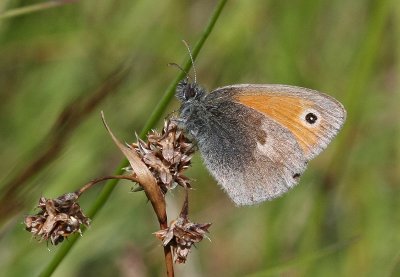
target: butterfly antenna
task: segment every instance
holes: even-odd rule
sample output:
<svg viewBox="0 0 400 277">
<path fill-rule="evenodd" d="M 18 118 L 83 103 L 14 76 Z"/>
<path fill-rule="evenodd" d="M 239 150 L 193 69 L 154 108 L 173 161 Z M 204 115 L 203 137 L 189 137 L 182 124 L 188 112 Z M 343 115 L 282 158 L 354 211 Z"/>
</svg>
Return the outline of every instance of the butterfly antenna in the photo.
<svg viewBox="0 0 400 277">
<path fill-rule="evenodd" d="M 180 66 L 176 63 L 168 63 L 168 66 L 174 66 L 176 67 L 186 74 L 186 76 L 192 80 L 192 77 Z"/>
<path fill-rule="evenodd" d="M 192 63 L 194 75 L 194 83 L 196 83 L 197 77 L 195 66 L 192 54 L 190 48 L 188 44 L 185 40 L 182 40 L 182 41 L 185 45 L 187 49 Z"/>
</svg>

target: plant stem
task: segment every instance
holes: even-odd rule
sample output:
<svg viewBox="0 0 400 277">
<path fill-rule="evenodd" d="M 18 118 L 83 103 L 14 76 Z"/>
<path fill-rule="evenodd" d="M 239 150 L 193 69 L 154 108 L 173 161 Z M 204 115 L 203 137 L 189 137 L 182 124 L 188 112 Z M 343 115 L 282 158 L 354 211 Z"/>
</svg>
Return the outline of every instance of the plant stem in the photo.
<svg viewBox="0 0 400 277">
<path fill-rule="evenodd" d="M 162 115 L 173 96 L 176 85 L 184 77 L 184 73 L 180 72 L 177 77 L 168 87 L 165 92 L 163 97 L 154 110 L 141 132 L 139 137 L 143 138 L 162 116 Z M 213 29 L 227 1 L 228 0 L 220 0 L 215 9 L 202 35 L 192 51 L 193 60 L 195 60 L 209 35 Z M 63 243 L 52 260 L 45 269 L 41 272 L 40 276 L 43 277 L 51 276 L 52 274 L 70 250 L 77 240 L 79 236 L 74 236 L 67 242 Z M 105 204 L 118 181 L 116 178 L 107 182 L 99 196 L 93 204 L 88 214 L 88 215 L 92 220 L 95 216 Z M 164 247 L 164 253 L 168 276 L 174 276 L 173 267 L 171 271 L 172 259 L 172 253 L 170 247 Z M 115 175 L 121 175 L 124 167 L 128 166 L 128 161 L 124 159 L 115 171 Z M 188 59 L 183 68 L 188 72 L 192 65 L 190 59 Z"/>
<path fill-rule="evenodd" d="M 374 66 L 378 58 L 378 50 L 381 45 L 381 41 L 386 30 L 385 28 L 388 17 L 393 8 L 393 1 L 387 0 L 383 0 L 376 3 L 370 17 L 368 25 L 366 28 L 367 32 L 365 37 L 362 42 L 357 53 L 353 67 L 349 72 L 348 77 L 349 83 L 345 94 L 347 97 L 344 102 L 345 106 L 347 107 L 348 113 L 346 125 L 337 139 L 337 153 L 346 153 L 348 149 L 352 149 L 352 145 L 355 141 L 353 137 L 359 127 L 359 119 L 362 114 L 364 106 L 364 98 L 365 87 L 374 71 Z M 332 181 L 337 179 L 337 172 L 344 172 L 348 165 L 349 160 L 344 158 L 340 155 L 336 155 L 331 162 L 330 166 L 327 167 L 327 171 L 324 175 L 325 177 L 324 184 L 337 183 Z"/>
<path fill-rule="evenodd" d="M 118 180 L 122 179 L 129 180 L 134 182 L 138 182 L 138 180 L 132 176 L 124 175 L 117 175 L 113 176 L 107 176 L 98 178 L 93 180 L 86 184 L 81 188 L 75 192 L 78 196 L 80 196 L 86 191 L 92 187 L 96 184 L 103 181 L 107 180 L 111 180 L 118 179 Z"/>
<path fill-rule="evenodd" d="M 148 200 L 150 201 L 159 223 L 161 230 L 168 228 L 168 221 L 166 209 L 166 203 L 164 195 L 154 176 L 146 165 L 138 155 L 135 149 L 128 147 L 117 139 L 107 124 L 103 112 L 101 112 L 102 120 L 109 134 L 116 145 L 126 157 L 132 169 L 136 176 L 132 178 L 140 184 L 144 191 Z M 171 246 L 164 246 L 164 253 L 167 272 L 167 276 L 174 276 L 173 262 L 171 250 Z"/>
<path fill-rule="evenodd" d="M 23 15 L 32 13 L 55 7 L 73 3 L 77 1 L 78 0 L 65 0 L 63 1 L 50 1 L 42 3 L 30 5 L 22 7 L 9 10 L 4 12 L 0 14 L 0 20 L 3 19 L 10 18 Z"/>
</svg>

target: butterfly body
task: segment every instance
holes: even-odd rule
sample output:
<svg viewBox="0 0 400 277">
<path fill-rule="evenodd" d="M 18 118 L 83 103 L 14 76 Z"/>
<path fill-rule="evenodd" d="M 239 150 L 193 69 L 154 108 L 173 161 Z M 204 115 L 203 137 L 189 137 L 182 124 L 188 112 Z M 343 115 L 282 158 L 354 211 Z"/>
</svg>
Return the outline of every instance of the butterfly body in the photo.
<svg viewBox="0 0 400 277">
<path fill-rule="evenodd" d="M 228 86 L 220 88 L 208 93 L 197 84 L 188 82 L 185 78 L 177 87 L 176 96 L 181 102 L 180 116 L 179 120 L 184 130 L 196 141 L 206 167 L 237 205 L 251 205 L 278 197 L 297 184 L 309 161 L 323 150 L 337 133 L 345 121 L 346 112 L 341 104 L 331 97 L 313 90 L 298 87 L 282 85 L 255 85 L 249 84 Z"/>
</svg>

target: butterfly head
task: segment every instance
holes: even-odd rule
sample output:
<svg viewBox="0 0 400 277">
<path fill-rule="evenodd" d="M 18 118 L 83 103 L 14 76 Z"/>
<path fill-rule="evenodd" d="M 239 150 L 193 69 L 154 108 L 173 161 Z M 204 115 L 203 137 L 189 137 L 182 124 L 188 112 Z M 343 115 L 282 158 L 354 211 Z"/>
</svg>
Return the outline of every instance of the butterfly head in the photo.
<svg viewBox="0 0 400 277">
<path fill-rule="evenodd" d="M 199 85 L 195 82 L 190 82 L 188 78 L 185 78 L 179 82 L 176 88 L 176 90 L 175 95 L 182 104 L 189 103 L 197 100 L 198 101 L 202 99 L 205 95 L 205 90 Z"/>
</svg>

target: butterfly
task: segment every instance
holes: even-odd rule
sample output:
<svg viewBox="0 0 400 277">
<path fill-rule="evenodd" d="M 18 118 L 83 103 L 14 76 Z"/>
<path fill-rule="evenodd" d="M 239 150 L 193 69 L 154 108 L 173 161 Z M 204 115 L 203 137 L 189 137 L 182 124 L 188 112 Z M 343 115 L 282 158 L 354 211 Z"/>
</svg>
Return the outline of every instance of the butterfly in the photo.
<svg viewBox="0 0 400 277">
<path fill-rule="evenodd" d="M 332 97 L 314 90 L 295 86 L 276 84 L 243 84 L 220 87 L 208 93 L 200 85 L 186 78 L 177 84 L 176 97 L 181 103 L 178 121 L 181 126 L 192 139 L 196 142 L 206 167 L 231 198 L 236 205 L 252 205 L 267 200 L 271 200 L 283 194 L 296 185 L 307 166 L 307 163 L 325 149 L 341 128 L 346 118 L 346 111 L 342 104 Z"/>
</svg>

